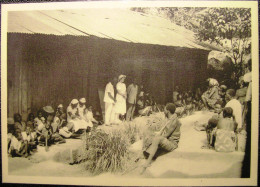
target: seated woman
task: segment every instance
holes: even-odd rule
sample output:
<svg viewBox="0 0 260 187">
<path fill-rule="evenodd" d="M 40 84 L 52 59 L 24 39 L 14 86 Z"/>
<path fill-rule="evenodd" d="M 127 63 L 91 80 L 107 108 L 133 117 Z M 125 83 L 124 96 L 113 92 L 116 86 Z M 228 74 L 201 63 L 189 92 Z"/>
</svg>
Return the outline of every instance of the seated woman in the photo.
<svg viewBox="0 0 260 187">
<path fill-rule="evenodd" d="M 219 89 L 218 87 L 219 85 L 217 80 L 210 78 L 209 81 L 209 87 L 206 92 L 204 92 L 202 96 L 201 97 L 201 98 L 203 102 L 205 107 L 209 109 L 219 109 L 220 107 L 221 106 L 217 103 L 220 99 L 219 93 Z"/>
<path fill-rule="evenodd" d="M 73 128 L 76 134 L 80 129 L 87 129 L 88 124 L 87 123 L 85 120 L 80 117 L 78 109 L 78 105 L 79 101 L 77 99 L 73 99 L 70 104 L 67 108 L 67 121 L 68 123 L 72 123 L 74 126 Z"/>
<path fill-rule="evenodd" d="M 232 152 L 236 150 L 237 140 L 235 132 L 236 132 L 237 127 L 237 123 L 234 121 L 233 116 L 233 109 L 230 107 L 225 107 L 223 111 L 223 118 L 220 119 L 217 124 L 217 127 L 214 132 L 215 140 L 214 146 L 216 151 L 221 152 Z"/>
<path fill-rule="evenodd" d="M 235 132 L 237 128 L 237 124 L 234 119 L 232 107 L 225 107 L 223 110 L 222 117 L 219 117 L 219 115 L 216 115 L 212 117 L 209 121 L 207 127 L 206 125 L 207 143 L 208 143 L 207 145 L 202 147 L 203 148 L 214 148 L 216 140 L 216 135 L 220 133 L 224 133 L 220 131 L 226 130 Z M 229 132 L 225 134 L 234 134 Z M 218 139 L 221 137 L 220 135 Z M 219 131 L 218 132 L 218 133 L 215 132 Z M 220 142 L 219 140 L 218 142 Z"/>
</svg>

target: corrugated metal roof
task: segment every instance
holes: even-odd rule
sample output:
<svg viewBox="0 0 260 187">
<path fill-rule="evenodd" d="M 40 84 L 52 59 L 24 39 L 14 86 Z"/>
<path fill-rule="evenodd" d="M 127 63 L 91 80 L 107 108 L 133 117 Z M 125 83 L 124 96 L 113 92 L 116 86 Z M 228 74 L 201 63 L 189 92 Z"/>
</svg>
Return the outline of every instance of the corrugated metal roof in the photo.
<svg viewBox="0 0 260 187">
<path fill-rule="evenodd" d="M 92 35 L 103 38 L 108 38 L 122 41 L 138 43 L 153 44 L 191 48 L 195 48 L 207 50 L 212 50 L 212 46 L 201 45 L 195 40 L 193 32 L 174 24 L 168 19 L 132 11 L 128 9 L 95 9 L 62 10 L 25 11 L 13 11 L 8 13 L 8 32 L 29 33 L 36 33 L 60 35 L 83 35 L 88 36 Z"/>
</svg>

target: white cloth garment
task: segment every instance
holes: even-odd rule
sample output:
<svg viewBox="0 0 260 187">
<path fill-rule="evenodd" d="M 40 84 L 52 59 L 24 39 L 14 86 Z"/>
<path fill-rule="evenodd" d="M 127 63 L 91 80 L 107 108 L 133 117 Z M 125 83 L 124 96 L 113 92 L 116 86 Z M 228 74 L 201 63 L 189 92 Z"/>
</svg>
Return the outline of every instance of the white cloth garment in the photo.
<svg viewBox="0 0 260 187">
<path fill-rule="evenodd" d="M 80 117 L 83 118 L 84 118 L 84 111 L 86 108 L 85 104 L 81 107 L 82 106 L 78 105 L 78 112 Z"/>
<path fill-rule="evenodd" d="M 115 115 L 114 108 L 114 104 L 112 103 L 105 103 L 105 124 L 110 124 L 114 122 Z"/>
<path fill-rule="evenodd" d="M 236 99 L 233 99 L 231 100 L 227 103 L 225 107 L 231 107 L 233 110 L 233 114 L 235 118 L 235 120 L 238 124 L 238 128 L 241 128 L 242 126 L 242 106 L 240 102 Z"/>
<path fill-rule="evenodd" d="M 67 121 L 73 123 L 74 125 L 74 129 L 76 133 L 79 129 L 86 129 L 88 125 L 84 118 L 80 119 L 78 118 L 79 116 L 78 117 L 77 114 L 78 108 L 76 107 L 77 108 L 72 108 L 71 105 L 72 104 L 70 104 L 67 109 Z M 77 117 L 73 119 L 71 117 L 69 114 L 70 112 L 73 116 L 77 116 Z"/>
<path fill-rule="evenodd" d="M 116 88 L 118 93 L 117 93 L 116 97 L 115 112 L 115 113 L 124 115 L 126 112 L 126 98 L 125 98 L 121 95 L 119 93 L 127 95 L 126 94 L 126 85 L 124 83 L 118 82 Z"/>
<path fill-rule="evenodd" d="M 108 93 L 110 93 L 114 99 L 114 88 L 112 84 L 111 83 L 110 81 L 106 86 L 105 90 L 104 99 L 103 101 L 106 103 L 114 103 L 114 100 L 109 97 Z"/>
<path fill-rule="evenodd" d="M 10 148 L 13 147 L 15 150 L 20 151 L 21 147 L 21 141 L 18 141 L 18 140 L 14 135 L 11 139 L 11 143 Z M 10 149 L 9 151 L 10 154 Z"/>
</svg>

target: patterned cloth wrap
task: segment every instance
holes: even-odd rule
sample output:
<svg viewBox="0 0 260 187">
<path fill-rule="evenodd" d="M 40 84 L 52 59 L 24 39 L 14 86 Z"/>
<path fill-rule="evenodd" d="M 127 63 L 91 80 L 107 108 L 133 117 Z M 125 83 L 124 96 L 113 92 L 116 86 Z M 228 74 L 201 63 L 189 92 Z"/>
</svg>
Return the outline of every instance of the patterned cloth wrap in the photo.
<svg viewBox="0 0 260 187">
<path fill-rule="evenodd" d="M 215 133 L 216 133 L 215 150 L 218 152 L 232 152 L 236 150 L 237 139 L 234 131 L 232 131 L 221 129 L 217 129 Z"/>
</svg>

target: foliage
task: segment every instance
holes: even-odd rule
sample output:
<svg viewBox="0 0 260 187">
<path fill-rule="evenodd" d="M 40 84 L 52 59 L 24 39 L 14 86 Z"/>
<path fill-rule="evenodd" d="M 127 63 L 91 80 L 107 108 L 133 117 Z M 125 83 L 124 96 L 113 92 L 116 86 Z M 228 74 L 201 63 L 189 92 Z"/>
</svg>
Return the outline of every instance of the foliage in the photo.
<svg viewBox="0 0 260 187">
<path fill-rule="evenodd" d="M 209 41 L 210 43 L 214 43 L 222 47 L 224 51 L 229 53 L 232 59 L 233 65 L 233 72 L 230 78 L 238 82 L 239 77 L 245 73 L 244 70 L 245 69 L 244 64 L 245 56 L 251 53 L 251 14 L 250 9 L 244 8 L 209 8 L 202 16 L 202 20 L 200 21 L 200 25 L 196 36 L 198 40 L 203 41 Z"/>
</svg>

